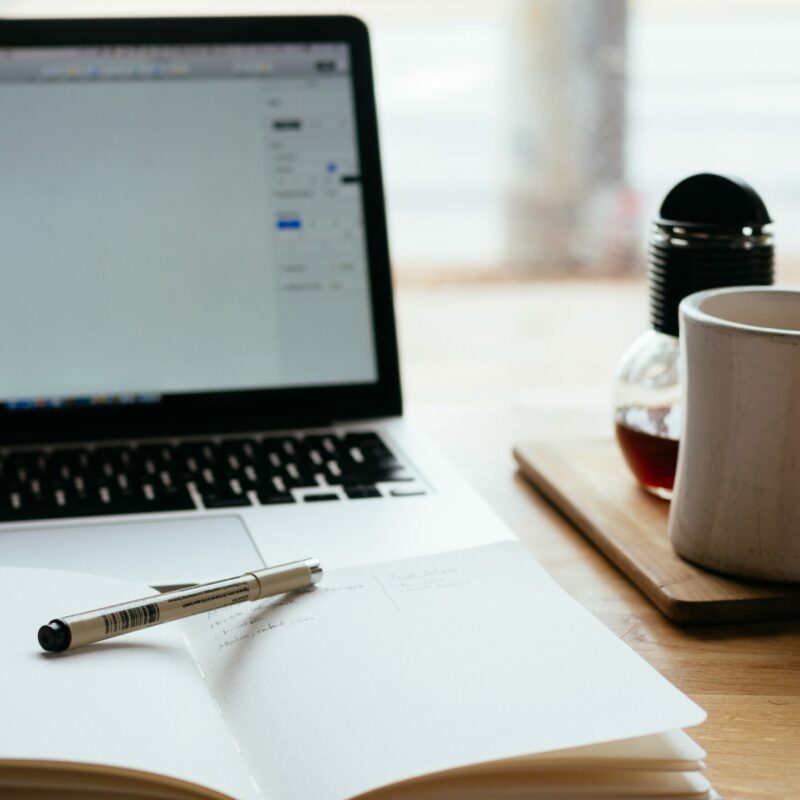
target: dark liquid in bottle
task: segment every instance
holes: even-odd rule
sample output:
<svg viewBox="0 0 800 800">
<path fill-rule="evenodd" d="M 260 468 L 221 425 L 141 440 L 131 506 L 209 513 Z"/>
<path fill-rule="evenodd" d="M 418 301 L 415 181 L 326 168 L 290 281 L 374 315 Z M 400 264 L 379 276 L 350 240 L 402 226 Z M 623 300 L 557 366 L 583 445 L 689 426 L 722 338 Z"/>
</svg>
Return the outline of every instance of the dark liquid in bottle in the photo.
<svg viewBox="0 0 800 800">
<path fill-rule="evenodd" d="M 675 409 L 663 408 L 626 407 L 618 410 L 616 421 L 616 435 L 622 452 L 631 470 L 642 485 L 649 491 L 665 499 L 669 499 L 674 485 L 679 443 L 678 438 L 679 420 Z"/>
</svg>

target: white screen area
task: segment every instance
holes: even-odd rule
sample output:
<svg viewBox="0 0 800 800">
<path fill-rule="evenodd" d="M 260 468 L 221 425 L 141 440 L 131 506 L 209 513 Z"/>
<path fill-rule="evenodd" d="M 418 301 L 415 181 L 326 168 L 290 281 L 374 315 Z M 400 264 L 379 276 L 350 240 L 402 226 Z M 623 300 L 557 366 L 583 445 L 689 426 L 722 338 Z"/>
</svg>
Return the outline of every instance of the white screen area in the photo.
<svg viewBox="0 0 800 800">
<path fill-rule="evenodd" d="M 24 59 L 22 69 L 10 56 L 0 63 L 0 399 L 169 393 L 373 382 L 377 378 L 351 80 L 341 61 L 321 75 L 313 74 L 313 51 L 282 70 L 280 46 L 253 53 L 204 52 L 202 70 L 178 54 L 122 59 L 77 51 Z"/>
</svg>

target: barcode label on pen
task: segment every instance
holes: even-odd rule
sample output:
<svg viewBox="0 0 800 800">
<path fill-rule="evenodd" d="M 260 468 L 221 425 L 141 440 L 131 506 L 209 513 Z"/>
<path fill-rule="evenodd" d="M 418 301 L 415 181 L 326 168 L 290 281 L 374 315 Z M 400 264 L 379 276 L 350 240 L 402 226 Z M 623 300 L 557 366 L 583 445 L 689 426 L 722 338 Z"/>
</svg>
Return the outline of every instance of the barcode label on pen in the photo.
<svg viewBox="0 0 800 800">
<path fill-rule="evenodd" d="M 103 615 L 106 635 L 120 632 L 156 622 L 159 618 L 159 610 L 156 604 L 149 604 L 137 607 L 130 609 Z"/>
</svg>

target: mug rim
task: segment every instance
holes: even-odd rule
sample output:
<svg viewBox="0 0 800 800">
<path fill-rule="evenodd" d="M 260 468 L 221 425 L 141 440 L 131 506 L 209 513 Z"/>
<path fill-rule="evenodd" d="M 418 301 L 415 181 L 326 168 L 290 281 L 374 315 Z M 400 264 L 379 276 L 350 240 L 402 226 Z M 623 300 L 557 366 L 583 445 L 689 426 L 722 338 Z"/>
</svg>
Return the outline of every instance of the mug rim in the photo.
<svg viewBox="0 0 800 800">
<path fill-rule="evenodd" d="M 702 310 L 701 305 L 706 299 L 713 296 L 737 294 L 782 294 L 795 296 L 800 305 L 800 289 L 778 286 L 761 286 L 747 286 L 725 287 L 703 290 L 686 296 L 679 304 L 679 310 L 680 318 L 689 320 L 707 326 L 717 328 L 724 328 L 759 335 L 765 335 L 792 338 L 800 338 L 800 329 L 794 329 L 758 326 L 740 322 L 736 322 L 714 315 Z"/>
</svg>

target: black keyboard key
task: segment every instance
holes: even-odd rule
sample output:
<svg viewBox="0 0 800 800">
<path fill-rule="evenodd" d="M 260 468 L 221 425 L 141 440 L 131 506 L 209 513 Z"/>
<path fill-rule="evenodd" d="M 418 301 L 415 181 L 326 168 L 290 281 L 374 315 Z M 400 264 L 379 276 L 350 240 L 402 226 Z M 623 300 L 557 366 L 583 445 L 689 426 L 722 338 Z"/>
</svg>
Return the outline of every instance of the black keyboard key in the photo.
<svg viewBox="0 0 800 800">
<path fill-rule="evenodd" d="M 415 480 L 415 476 L 403 467 L 392 469 L 385 469 L 381 470 L 377 469 L 371 470 L 363 464 L 359 471 L 346 472 L 337 478 L 328 477 L 328 482 L 334 485 L 340 484 L 345 486 L 350 485 L 375 484 L 381 482 L 406 482 Z"/>
<path fill-rule="evenodd" d="M 302 470 L 299 464 L 295 462 L 287 462 L 284 466 L 281 476 L 288 487 L 293 488 L 313 487 L 318 485 L 314 473 L 309 471 L 307 468 Z"/>
<path fill-rule="evenodd" d="M 331 484 L 338 484 L 343 475 L 343 470 L 339 463 L 336 459 L 330 459 L 325 464 L 322 473 L 325 477 L 327 482 Z"/>
<path fill-rule="evenodd" d="M 153 502 L 157 508 L 151 508 L 148 510 L 159 511 L 176 511 L 193 510 L 196 508 L 194 500 L 185 487 L 177 486 L 168 491 L 163 491 L 157 494 Z"/>
<path fill-rule="evenodd" d="M 143 458 L 138 465 L 138 474 L 145 480 L 152 480 L 156 477 L 160 470 L 161 466 L 157 460 L 152 458 Z"/>
<path fill-rule="evenodd" d="M 259 469 L 252 464 L 246 464 L 243 468 L 241 472 L 237 477 L 244 489 L 254 489 L 262 480 Z"/>
<path fill-rule="evenodd" d="M 261 485 L 256 491 L 259 502 L 263 505 L 272 505 L 296 502 L 294 498 L 288 491 L 280 491 L 271 485 Z"/>
<path fill-rule="evenodd" d="M 221 448 L 217 445 L 211 442 L 204 442 L 199 445 L 199 452 L 202 459 L 208 464 L 218 465 L 223 460 L 224 454 Z"/>
<path fill-rule="evenodd" d="M 198 490 L 203 491 L 203 487 L 211 487 L 216 486 L 218 482 L 218 478 L 215 472 L 212 468 L 206 466 L 201 468 L 195 477 L 194 480 Z"/>
<path fill-rule="evenodd" d="M 381 481 L 401 481 L 410 480 L 414 477 L 402 464 L 375 433 L 357 433 L 345 435 L 343 452 L 338 462 L 338 466 L 342 470 L 345 482 L 358 481 L 373 483 Z"/>
<path fill-rule="evenodd" d="M 77 470 L 74 465 L 57 459 L 51 456 L 48 460 L 44 478 L 51 482 L 66 482 L 72 479 L 75 474 L 79 474 L 82 470 Z"/>
<path fill-rule="evenodd" d="M 90 474 L 103 481 L 111 481 L 115 476 L 116 472 L 115 465 L 112 461 L 97 458 L 92 460 L 92 467 L 90 471 Z"/>
<path fill-rule="evenodd" d="M 259 462 L 262 468 L 275 471 L 283 469 L 285 454 L 276 449 L 268 448 L 262 446 L 259 450 Z"/>
<path fill-rule="evenodd" d="M 201 496 L 205 508 L 215 508 L 245 506 L 252 505 L 238 478 L 224 478 L 216 479 L 213 472 L 208 468 L 203 471 L 203 480 L 196 483 L 196 487 Z"/>
<path fill-rule="evenodd" d="M 206 509 L 215 509 L 233 507 L 243 507 L 252 505 L 247 495 L 219 495 L 204 495 L 202 498 L 203 504 Z"/>
<path fill-rule="evenodd" d="M 344 486 L 344 490 L 348 498 L 353 499 L 363 499 L 381 497 L 381 492 L 374 486 L 364 485 Z"/>
<path fill-rule="evenodd" d="M 236 476 L 240 475 L 245 465 L 249 464 L 242 455 L 235 452 L 226 452 L 220 464 L 219 469 L 225 474 L 231 476 Z"/>
<path fill-rule="evenodd" d="M 268 493 L 278 493 L 280 494 L 288 492 L 288 487 L 282 476 L 276 474 L 275 476 L 267 477 L 259 483 L 259 490 L 262 489 Z"/>
<path fill-rule="evenodd" d="M 63 486 L 78 499 L 82 500 L 88 498 L 89 484 L 85 476 L 81 475 L 75 475 L 66 480 L 53 483 L 52 487 L 55 491 L 59 486 Z"/>
<path fill-rule="evenodd" d="M 323 494 L 311 494 L 305 495 L 303 499 L 305 503 L 313 502 L 332 501 L 340 499 L 338 495 L 334 493 L 327 493 Z"/>
<path fill-rule="evenodd" d="M 343 442 L 344 448 L 349 452 L 356 451 L 360 452 L 367 461 L 382 456 L 390 456 L 393 454 L 377 434 L 370 432 L 361 432 L 359 433 L 352 433 L 345 435 Z"/>
<path fill-rule="evenodd" d="M 326 453 L 315 448 L 309 448 L 306 453 L 307 457 L 306 465 L 308 469 L 320 472 L 324 469 Z"/>
<path fill-rule="evenodd" d="M 196 457 L 189 455 L 184 458 L 182 457 L 178 460 L 174 471 L 176 475 L 185 481 L 189 481 L 194 480 L 201 470 L 201 463 Z"/>
</svg>

